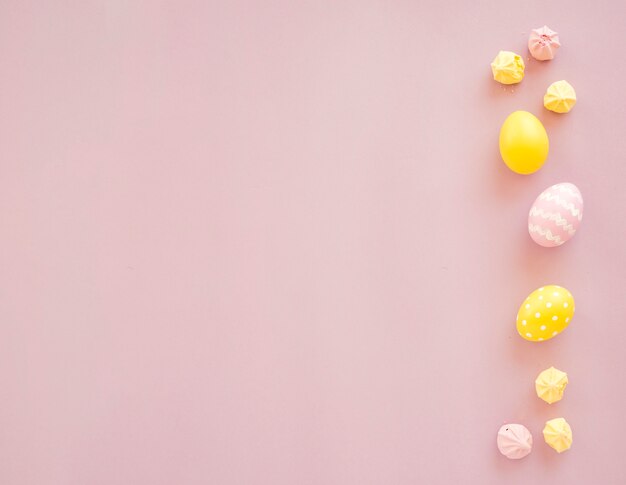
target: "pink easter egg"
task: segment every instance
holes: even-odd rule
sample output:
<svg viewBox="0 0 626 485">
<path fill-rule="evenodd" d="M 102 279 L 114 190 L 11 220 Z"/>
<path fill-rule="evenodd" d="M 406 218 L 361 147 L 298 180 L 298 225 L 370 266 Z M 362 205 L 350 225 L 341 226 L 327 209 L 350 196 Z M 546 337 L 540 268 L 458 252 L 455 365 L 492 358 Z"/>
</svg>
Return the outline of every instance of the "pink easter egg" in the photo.
<svg viewBox="0 0 626 485">
<path fill-rule="evenodd" d="M 555 247 L 561 245 L 573 237 L 583 217 L 583 200 L 580 191 L 573 183 L 561 183 L 552 186 L 543 191 L 537 198 L 530 209 L 528 220 L 528 228 L 531 238 L 538 244 L 545 247 Z"/>
</svg>

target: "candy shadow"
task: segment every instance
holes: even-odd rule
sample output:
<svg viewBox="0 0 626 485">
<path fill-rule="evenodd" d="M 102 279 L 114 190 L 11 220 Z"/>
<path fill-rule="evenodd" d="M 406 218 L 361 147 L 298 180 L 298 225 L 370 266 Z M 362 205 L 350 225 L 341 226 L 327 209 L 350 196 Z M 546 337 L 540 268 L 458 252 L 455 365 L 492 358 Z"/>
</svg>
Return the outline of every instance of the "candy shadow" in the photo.
<svg viewBox="0 0 626 485">
<path fill-rule="evenodd" d="M 519 92 L 523 92 L 524 88 L 524 82 L 514 84 L 506 85 L 498 82 L 494 80 L 491 71 L 485 74 L 487 79 L 485 83 L 487 94 L 490 98 L 495 100 L 505 98 L 509 98 Z"/>
<path fill-rule="evenodd" d="M 568 120 L 569 116 L 566 114 L 561 114 L 553 112 L 548 110 L 543 107 L 543 98 L 542 96 L 541 107 L 541 113 L 538 117 L 546 129 L 549 137 L 551 133 L 558 133 L 564 130 L 569 129 L 569 125 Z"/>
</svg>

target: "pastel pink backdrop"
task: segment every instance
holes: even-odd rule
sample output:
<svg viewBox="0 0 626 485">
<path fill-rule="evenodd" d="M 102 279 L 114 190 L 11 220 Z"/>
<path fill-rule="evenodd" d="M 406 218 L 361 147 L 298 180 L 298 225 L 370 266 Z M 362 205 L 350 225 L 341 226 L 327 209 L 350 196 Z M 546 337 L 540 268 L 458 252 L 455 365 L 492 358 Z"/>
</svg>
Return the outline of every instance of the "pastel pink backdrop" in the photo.
<svg viewBox="0 0 626 485">
<path fill-rule="evenodd" d="M 3 485 L 338 484 L 626 484 L 623 443 L 626 432 L 625 348 L 626 124 L 623 82 L 626 64 L 615 58 L 626 50 L 626 2 L 551 1 L 185 1 L 0 1 L 0 390 L 0 481 Z M 529 205 L 549 184 L 575 182 L 585 198 L 585 218 L 575 238 L 559 249 L 541 249 L 526 234 Z M 533 345 L 516 336 L 514 320 L 518 305 L 532 290 L 548 282 L 566 286 L 576 297 L 577 315 L 569 329 L 554 341 Z M 548 162 L 540 172 L 527 178 L 510 173 L 499 160 L 497 141 L 500 122 L 515 109 L 531 110 L 544 122 L 552 143 Z M 545 24 L 561 32 L 562 47 L 553 63 L 527 62 L 527 77 L 519 86 L 505 87 L 491 81 L 489 63 L 501 48 L 524 53 L 528 30 Z M 520 462 L 507 461 L 495 448 L 496 430 L 506 421 L 525 423 L 535 437 L 534 453 Z M 534 376 L 550 364 L 570 373 L 565 400 L 549 407 L 533 395 Z M 545 87 L 562 78 L 574 84 L 580 100 L 570 115 L 558 116 L 541 108 Z M 574 448 L 559 456 L 542 442 L 544 420 L 565 416 L 574 430 Z"/>
</svg>

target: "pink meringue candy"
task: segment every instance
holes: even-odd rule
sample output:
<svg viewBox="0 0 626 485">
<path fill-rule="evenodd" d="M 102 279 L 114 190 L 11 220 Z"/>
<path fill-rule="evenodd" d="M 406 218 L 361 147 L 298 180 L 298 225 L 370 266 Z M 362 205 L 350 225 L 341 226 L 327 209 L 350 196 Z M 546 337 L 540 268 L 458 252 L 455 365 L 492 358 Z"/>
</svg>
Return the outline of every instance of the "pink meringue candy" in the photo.
<svg viewBox="0 0 626 485">
<path fill-rule="evenodd" d="M 532 435 L 526 427 L 520 424 L 505 424 L 500 429 L 497 436 L 497 445 L 500 452 L 509 459 L 520 459 L 526 456 L 531 452 L 532 446 Z"/>
<path fill-rule="evenodd" d="M 531 30 L 528 42 L 528 48 L 532 56 L 536 59 L 541 61 L 553 59 L 557 50 L 560 46 L 559 37 L 557 32 L 553 31 L 546 26 L 540 28 Z"/>
</svg>

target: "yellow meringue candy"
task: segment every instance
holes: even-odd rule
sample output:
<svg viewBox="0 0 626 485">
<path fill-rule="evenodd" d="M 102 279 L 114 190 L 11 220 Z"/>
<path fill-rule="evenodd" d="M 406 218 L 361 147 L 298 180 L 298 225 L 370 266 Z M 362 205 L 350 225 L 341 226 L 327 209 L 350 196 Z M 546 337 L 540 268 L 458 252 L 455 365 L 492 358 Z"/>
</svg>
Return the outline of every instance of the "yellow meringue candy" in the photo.
<svg viewBox="0 0 626 485">
<path fill-rule="evenodd" d="M 573 438 L 571 428 L 564 418 L 556 418 L 546 422 L 543 432 L 545 442 L 559 453 L 567 450 L 571 447 Z"/>
<path fill-rule="evenodd" d="M 544 97 L 544 107 L 549 110 L 558 113 L 567 113 L 573 108 L 577 100 L 576 94 L 574 89 L 565 79 L 554 83 L 549 86 Z"/>
<path fill-rule="evenodd" d="M 494 79 L 495 80 L 503 84 L 513 84 L 521 82 L 524 76 L 524 72 L 525 66 L 522 57 L 510 51 L 500 51 L 491 64 L 492 71 Z"/>
<path fill-rule="evenodd" d="M 553 367 L 550 367 L 540 373 L 535 382 L 535 387 L 538 397 L 550 404 L 558 401 L 562 399 L 565 388 L 568 383 L 568 378 L 566 373 Z"/>
</svg>

